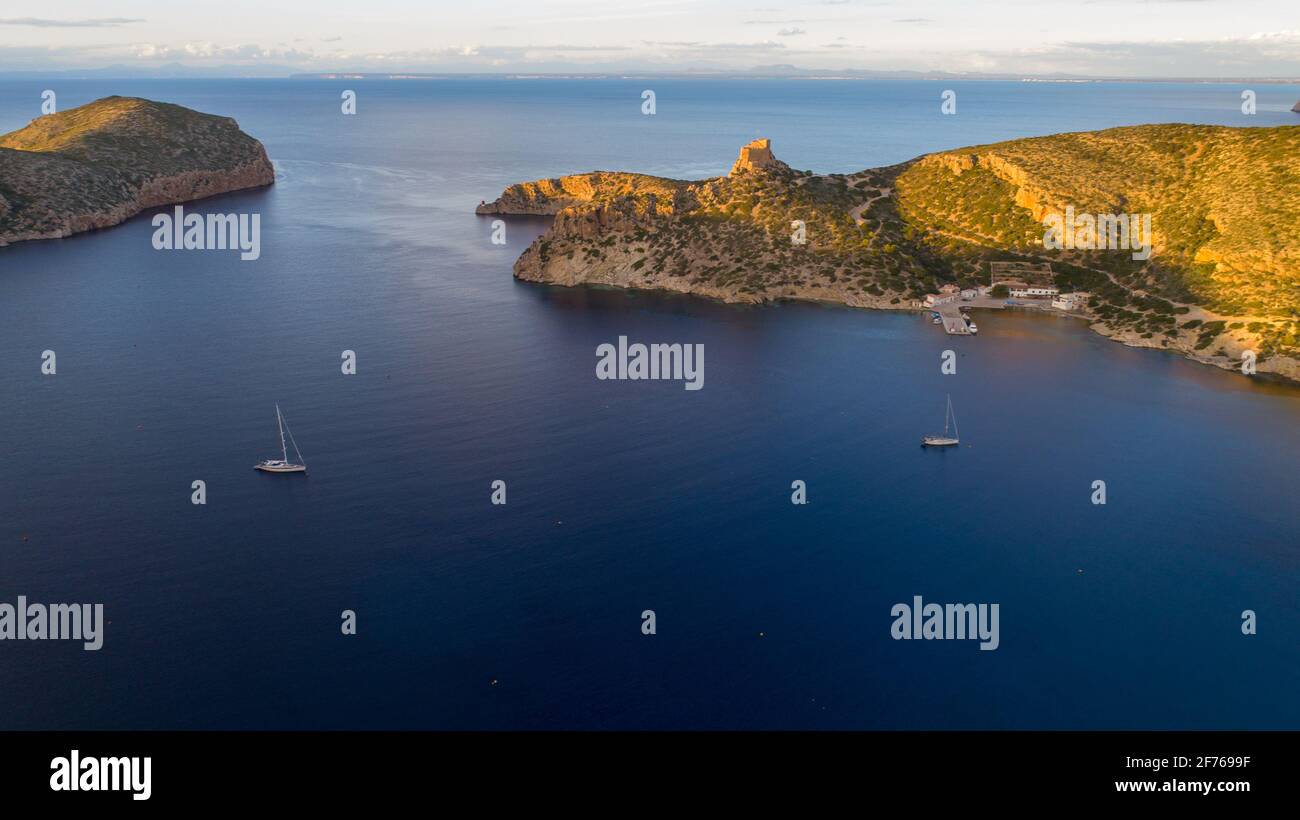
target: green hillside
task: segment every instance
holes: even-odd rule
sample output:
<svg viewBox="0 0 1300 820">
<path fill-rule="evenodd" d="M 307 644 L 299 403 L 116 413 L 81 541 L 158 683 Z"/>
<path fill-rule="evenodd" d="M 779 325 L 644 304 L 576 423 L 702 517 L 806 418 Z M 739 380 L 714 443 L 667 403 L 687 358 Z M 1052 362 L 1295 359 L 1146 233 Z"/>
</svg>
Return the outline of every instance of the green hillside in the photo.
<svg viewBox="0 0 1300 820">
<path fill-rule="evenodd" d="M 1103 294 L 1102 316 L 1134 321 L 1145 329 L 1170 329 L 1176 316 L 1169 303 L 1193 305 L 1253 325 L 1265 350 L 1297 349 L 1300 295 L 1300 127 L 1246 128 L 1157 124 L 1018 140 L 925 156 L 898 179 L 898 210 L 907 224 L 930 234 L 930 240 L 959 258 L 964 240 L 1050 260 L 1065 274 L 1066 283 Z M 1151 214 L 1155 250 L 1149 260 L 1138 261 L 1125 251 L 1044 250 L 1042 217 L 1069 207 L 1088 214 Z"/>
</svg>

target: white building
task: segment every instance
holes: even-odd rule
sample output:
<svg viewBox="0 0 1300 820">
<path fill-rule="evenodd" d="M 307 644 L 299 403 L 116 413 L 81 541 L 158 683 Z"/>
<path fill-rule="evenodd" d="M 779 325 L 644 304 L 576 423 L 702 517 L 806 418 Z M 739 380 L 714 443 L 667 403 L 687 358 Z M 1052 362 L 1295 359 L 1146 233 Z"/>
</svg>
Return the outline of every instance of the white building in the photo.
<svg viewBox="0 0 1300 820">
<path fill-rule="evenodd" d="M 962 291 L 957 285 L 949 283 L 941 286 L 937 294 L 928 294 L 925 298 L 924 305 L 928 307 L 932 307 L 953 302 L 962 297 Z"/>
<path fill-rule="evenodd" d="M 1013 286 L 1009 288 L 1010 296 L 1014 298 L 1054 298 L 1060 293 L 1057 287 L 1049 285 L 1027 285 Z"/>
<path fill-rule="evenodd" d="M 1052 301 L 1052 307 L 1060 310 L 1073 311 L 1083 307 L 1088 301 L 1091 294 L 1086 292 L 1074 292 L 1070 293 L 1061 294 Z"/>
</svg>

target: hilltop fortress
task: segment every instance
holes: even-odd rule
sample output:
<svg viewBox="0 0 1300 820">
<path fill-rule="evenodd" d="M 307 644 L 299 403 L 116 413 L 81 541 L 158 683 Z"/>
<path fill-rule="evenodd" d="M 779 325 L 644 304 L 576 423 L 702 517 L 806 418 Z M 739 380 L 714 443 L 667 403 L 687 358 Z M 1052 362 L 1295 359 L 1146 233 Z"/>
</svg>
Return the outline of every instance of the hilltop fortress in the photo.
<svg viewBox="0 0 1300 820">
<path fill-rule="evenodd" d="M 776 160 L 771 150 L 771 141 L 766 138 L 759 138 L 752 141 L 740 149 L 739 155 L 728 176 L 733 177 L 741 173 L 768 170 L 790 170 L 783 162 Z"/>
</svg>

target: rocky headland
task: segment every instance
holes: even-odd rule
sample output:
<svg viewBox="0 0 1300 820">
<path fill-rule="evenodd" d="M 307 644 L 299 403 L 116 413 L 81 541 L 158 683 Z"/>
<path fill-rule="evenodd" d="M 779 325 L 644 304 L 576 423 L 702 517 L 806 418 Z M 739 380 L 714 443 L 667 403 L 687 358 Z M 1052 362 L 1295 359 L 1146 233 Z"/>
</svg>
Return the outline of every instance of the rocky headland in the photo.
<svg viewBox="0 0 1300 820">
<path fill-rule="evenodd" d="M 274 184 L 274 170 L 261 143 L 241 131 L 233 119 L 205 114 L 176 105 L 114 96 L 63 112 L 42 116 L 23 129 L 0 136 L 0 246 L 22 241 L 65 237 L 79 232 L 116 225 L 149 208 L 187 202 L 232 191 Z"/>
<path fill-rule="evenodd" d="M 787 299 L 824 301 L 879 309 L 918 309 L 926 295 L 945 289 L 990 288 L 993 263 L 1049 264 L 1054 287 L 1088 296 L 1072 314 L 1087 319 L 1094 330 L 1125 344 L 1171 350 L 1226 369 L 1240 369 L 1244 350 L 1255 353 L 1257 371 L 1300 381 L 1300 245 L 1293 238 L 1300 221 L 1300 127 L 1260 128 L 1160 125 L 1026 139 L 928 155 L 899 165 L 843 175 L 794 170 L 776 158 L 768 139 L 744 145 L 729 175 L 696 181 L 603 171 L 510 185 L 496 201 L 479 204 L 478 214 L 553 214 L 553 224 L 513 264 L 517 279 L 562 285 L 599 284 L 690 293 L 742 304 Z M 1044 220 L 1067 212 L 1152 215 L 1151 257 L 1138 260 L 1129 249 L 1052 249 L 1044 246 Z"/>
</svg>

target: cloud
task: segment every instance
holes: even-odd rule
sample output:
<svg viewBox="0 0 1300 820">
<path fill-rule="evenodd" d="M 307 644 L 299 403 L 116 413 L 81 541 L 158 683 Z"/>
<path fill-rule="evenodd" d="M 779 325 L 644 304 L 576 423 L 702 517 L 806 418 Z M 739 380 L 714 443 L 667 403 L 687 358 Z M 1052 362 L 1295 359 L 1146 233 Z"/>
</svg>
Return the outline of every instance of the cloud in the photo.
<svg viewBox="0 0 1300 820">
<path fill-rule="evenodd" d="M 60 20 L 28 17 L 30 18 L 0 18 L 0 26 L 19 26 L 45 28 L 104 28 L 146 22 L 142 18 L 99 18 Z"/>
<path fill-rule="evenodd" d="M 316 56 L 312 51 L 292 48 L 266 48 L 253 44 L 243 44 L 231 46 L 223 46 L 208 42 L 190 42 L 179 46 L 151 43 L 132 44 L 129 48 L 130 55 L 138 60 L 181 60 L 204 61 L 219 60 L 240 63 L 254 63 L 267 60 L 295 62 L 309 61 Z"/>
<path fill-rule="evenodd" d="M 969 72 L 981 71 L 1014 76 L 1069 75 L 1142 78 L 1295 77 L 1300 66 L 1300 29 L 1269 31 L 1216 39 L 1166 39 L 1035 41 L 1023 46 L 961 47 L 926 35 L 930 17 L 904 17 L 892 21 L 914 29 L 895 28 L 893 38 L 861 38 L 845 27 L 839 36 L 809 36 L 801 25 L 772 26 L 774 37 L 761 40 L 696 39 L 686 40 L 616 38 L 612 41 L 565 41 L 527 45 L 470 42 L 391 50 L 358 48 L 351 34 L 345 46 L 340 36 L 299 38 L 288 45 L 192 41 L 36 46 L 0 46 L 0 70 L 62 70 L 127 66 L 134 70 L 164 70 L 173 62 L 186 71 L 228 69 L 304 71 L 449 72 L 499 71 L 505 73 L 660 71 L 704 70 L 741 71 L 776 63 L 829 71 L 860 69 Z"/>
<path fill-rule="evenodd" d="M 1143 78 L 1293 77 L 1300 62 L 1300 31 L 1279 31 L 1209 40 L 1070 42 L 1016 50 L 992 50 L 920 55 L 931 67 L 951 71 L 984 71 L 1038 75 L 1057 73 L 1089 76 Z"/>
<path fill-rule="evenodd" d="M 773 41 L 751 42 L 717 42 L 695 41 L 643 41 L 648 45 L 687 49 L 738 50 L 759 50 L 784 49 L 786 45 Z"/>
<path fill-rule="evenodd" d="M 861 21 L 868 18 L 858 15 L 839 15 L 837 16 L 793 18 L 749 19 L 742 21 L 742 25 L 749 26 L 770 26 L 774 25 L 789 26 L 813 23 L 835 23 L 840 24 Z"/>
</svg>

